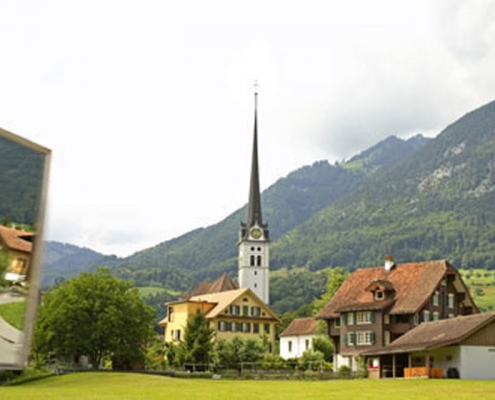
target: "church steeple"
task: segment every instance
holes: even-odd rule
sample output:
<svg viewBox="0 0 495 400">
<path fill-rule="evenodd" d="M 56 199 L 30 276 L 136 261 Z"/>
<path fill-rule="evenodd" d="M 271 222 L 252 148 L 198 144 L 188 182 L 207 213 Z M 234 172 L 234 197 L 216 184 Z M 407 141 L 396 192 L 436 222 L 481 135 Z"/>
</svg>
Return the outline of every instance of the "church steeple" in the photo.
<svg viewBox="0 0 495 400">
<path fill-rule="evenodd" d="M 247 222 L 246 220 L 247 227 L 252 227 L 256 224 L 260 226 L 263 225 L 261 207 L 261 201 L 259 179 L 258 150 L 257 114 L 257 101 L 258 95 L 257 88 L 255 85 L 255 93 L 254 122 L 253 145 L 252 151 L 251 172 L 247 218 Z"/>
<path fill-rule="evenodd" d="M 251 172 L 246 222 L 241 224 L 238 243 L 239 251 L 238 265 L 239 269 L 238 275 L 240 288 L 250 288 L 261 300 L 267 304 L 269 303 L 269 233 L 268 224 L 264 223 L 262 217 L 259 178 L 258 147 L 258 93 L 257 88 L 255 85 L 254 125 Z"/>
</svg>

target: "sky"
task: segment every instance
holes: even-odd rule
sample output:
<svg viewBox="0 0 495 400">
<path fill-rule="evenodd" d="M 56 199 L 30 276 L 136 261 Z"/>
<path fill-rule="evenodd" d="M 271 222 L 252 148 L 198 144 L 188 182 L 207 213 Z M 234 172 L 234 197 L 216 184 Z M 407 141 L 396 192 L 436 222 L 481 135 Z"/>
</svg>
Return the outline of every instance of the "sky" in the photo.
<svg viewBox="0 0 495 400">
<path fill-rule="evenodd" d="M 259 83 L 259 109 L 258 118 L 261 188 L 265 189 L 292 171 L 320 160 L 343 161 L 392 134 L 404 138 L 418 133 L 433 136 L 466 113 L 495 99 L 495 1 L 486 0 L 396 0 L 294 1 L 142 0 L 28 1 L 0 1 L 0 126 L 53 150 L 45 238 L 89 248 L 107 254 L 126 256 L 198 228 L 219 222 L 247 202 L 253 125 L 253 82 Z"/>
</svg>

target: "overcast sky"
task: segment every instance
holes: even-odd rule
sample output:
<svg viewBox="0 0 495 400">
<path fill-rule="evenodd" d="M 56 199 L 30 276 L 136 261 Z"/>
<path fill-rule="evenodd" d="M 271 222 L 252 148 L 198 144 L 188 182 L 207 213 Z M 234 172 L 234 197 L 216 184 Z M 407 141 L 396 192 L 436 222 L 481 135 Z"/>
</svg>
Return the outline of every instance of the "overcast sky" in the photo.
<svg viewBox="0 0 495 400">
<path fill-rule="evenodd" d="M 52 149 L 53 153 L 46 238 L 83 246 L 108 254 L 127 255 L 195 229 L 216 223 L 247 202 L 253 122 L 253 81 L 259 80 L 259 133 L 261 184 L 263 190 L 293 170 L 321 159 L 344 160 L 390 135 L 405 137 L 418 133 L 434 136 L 455 119 L 495 98 L 495 2 L 490 0 L 336 1 L 216 1 L 208 0 L 22 1 L 0 1 L 0 126 Z"/>
</svg>

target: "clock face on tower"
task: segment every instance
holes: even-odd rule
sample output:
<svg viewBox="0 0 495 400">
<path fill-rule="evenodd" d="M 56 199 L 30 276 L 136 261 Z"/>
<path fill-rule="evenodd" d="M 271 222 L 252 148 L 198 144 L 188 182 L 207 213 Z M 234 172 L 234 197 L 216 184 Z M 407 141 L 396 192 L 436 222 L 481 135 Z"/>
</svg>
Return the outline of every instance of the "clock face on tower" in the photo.
<svg viewBox="0 0 495 400">
<path fill-rule="evenodd" d="M 255 239 L 259 239 L 262 235 L 262 231 L 258 228 L 254 228 L 250 230 L 251 237 L 253 237 Z"/>
</svg>

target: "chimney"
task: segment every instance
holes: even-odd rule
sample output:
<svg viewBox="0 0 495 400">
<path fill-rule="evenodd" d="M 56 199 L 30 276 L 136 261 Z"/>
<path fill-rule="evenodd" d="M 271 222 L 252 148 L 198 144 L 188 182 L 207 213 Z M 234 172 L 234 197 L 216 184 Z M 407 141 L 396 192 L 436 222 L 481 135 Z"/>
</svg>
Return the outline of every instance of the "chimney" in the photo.
<svg viewBox="0 0 495 400">
<path fill-rule="evenodd" d="M 387 255 L 385 258 L 385 263 L 384 267 L 386 272 L 388 272 L 392 270 L 395 265 L 395 263 L 394 259 L 391 255 Z"/>
</svg>

